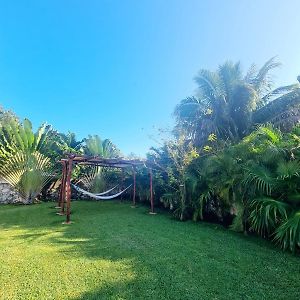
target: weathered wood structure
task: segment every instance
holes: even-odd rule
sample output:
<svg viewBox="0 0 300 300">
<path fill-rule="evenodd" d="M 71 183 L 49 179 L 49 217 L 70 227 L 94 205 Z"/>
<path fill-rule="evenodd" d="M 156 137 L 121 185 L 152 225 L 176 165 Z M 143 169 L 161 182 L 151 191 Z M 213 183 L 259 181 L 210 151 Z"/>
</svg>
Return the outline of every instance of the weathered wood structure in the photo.
<svg viewBox="0 0 300 300">
<path fill-rule="evenodd" d="M 136 204 L 136 168 L 140 166 L 144 166 L 148 168 L 149 172 L 150 200 L 150 214 L 154 214 L 153 190 L 153 186 L 152 181 L 153 180 L 152 171 L 151 167 L 147 166 L 145 161 L 134 159 L 136 160 L 130 160 L 119 158 L 104 158 L 97 156 L 88 156 L 73 154 L 68 154 L 65 158 L 60 160 L 62 167 L 62 174 L 61 185 L 58 202 L 58 208 L 60 208 L 60 212 L 58 214 L 62 215 L 66 215 L 66 220 L 65 224 L 70 224 L 71 204 L 71 180 L 72 170 L 73 166 L 77 164 L 84 165 L 89 165 L 112 168 L 118 168 L 123 170 L 128 168 L 132 170 L 133 178 L 133 191 L 132 202 L 134 207 Z"/>
</svg>

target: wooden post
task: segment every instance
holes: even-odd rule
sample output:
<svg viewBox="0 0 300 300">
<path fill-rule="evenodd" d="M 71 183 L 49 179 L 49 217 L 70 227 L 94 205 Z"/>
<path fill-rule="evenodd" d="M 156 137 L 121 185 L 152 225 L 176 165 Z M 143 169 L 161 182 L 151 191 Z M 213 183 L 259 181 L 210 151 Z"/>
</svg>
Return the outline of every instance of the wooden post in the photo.
<svg viewBox="0 0 300 300">
<path fill-rule="evenodd" d="M 121 177 L 122 175 L 121 186 L 121 190 L 125 189 L 124 188 L 124 170 L 122 167 L 121 172 L 122 170 L 122 174 Z M 123 200 L 123 192 L 121 195 L 121 203 Z"/>
<path fill-rule="evenodd" d="M 57 206 L 54 208 L 61 208 L 61 203 L 62 199 L 63 191 L 62 187 L 63 183 L 64 170 L 64 166 L 63 162 L 61 162 L 62 166 L 62 174 L 60 188 L 58 198 Z"/>
<path fill-rule="evenodd" d="M 67 167 L 67 162 L 65 161 L 62 162 L 63 168 L 62 180 L 61 184 L 60 201 L 59 205 L 60 207 L 60 212 L 56 213 L 59 215 L 65 215 L 65 210 L 66 192 L 66 185 Z"/>
<path fill-rule="evenodd" d="M 153 193 L 153 181 L 152 170 L 150 167 L 149 171 L 150 179 L 150 201 L 151 207 L 150 214 L 157 214 L 154 211 Z"/>
<path fill-rule="evenodd" d="M 72 167 L 74 155 L 71 156 L 70 154 L 68 161 L 67 162 L 67 173 L 65 189 L 66 197 L 66 222 L 63 224 L 69 224 L 71 223 L 70 218 L 71 210 L 70 212 L 71 206 L 71 181 Z"/>
<path fill-rule="evenodd" d="M 136 171 L 134 165 L 133 168 L 133 198 L 132 203 L 133 201 L 133 207 L 135 207 L 136 203 Z"/>
<path fill-rule="evenodd" d="M 61 208 L 63 213 L 64 200 L 65 196 L 64 194 L 65 188 L 64 190 L 65 180 L 66 166 L 65 161 L 62 161 L 62 173 L 60 189 L 58 201 L 58 204 L 56 208 Z"/>
</svg>

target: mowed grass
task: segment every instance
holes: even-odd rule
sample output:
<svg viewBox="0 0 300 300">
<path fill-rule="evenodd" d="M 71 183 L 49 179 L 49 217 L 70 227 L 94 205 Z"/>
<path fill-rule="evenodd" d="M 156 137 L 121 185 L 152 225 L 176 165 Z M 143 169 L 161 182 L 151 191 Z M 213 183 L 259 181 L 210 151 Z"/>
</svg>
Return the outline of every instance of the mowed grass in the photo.
<svg viewBox="0 0 300 300">
<path fill-rule="evenodd" d="M 61 225 L 64 218 L 56 215 L 52 203 L 29 206 L 0 206 L 0 299 L 181 299 L 300 299 L 300 258 L 288 253 L 284 253 L 268 242 L 254 237 L 249 237 L 226 230 L 219 226 L 204 223 L 180 222 L 174 220 L 166 214 L 149 215 L 145 207 L 132 209 L 128 203 L 110 202 L 86 202 L 72 203 L 72 225 Z"/>
</svg>

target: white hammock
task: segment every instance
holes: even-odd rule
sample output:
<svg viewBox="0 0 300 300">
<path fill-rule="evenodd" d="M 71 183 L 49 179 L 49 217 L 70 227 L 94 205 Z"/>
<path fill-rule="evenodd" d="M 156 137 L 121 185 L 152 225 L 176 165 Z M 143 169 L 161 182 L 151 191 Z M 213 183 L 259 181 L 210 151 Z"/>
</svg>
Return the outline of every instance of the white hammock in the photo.
<svg viewBox="0 0 300 300">
<path fill-rule="evenodd" d="M 107 194 L 118 187 L 120 185 L 117 185 L 112 188 L 104 192 L 96 194 L 94 195 L 99 196 L 106 195 Z"/>
<path fill-rule="evenodd" d="M 97 200 L 107 200 L 115 198 L 119 196 L 125 192 L 128 189 L 133 185 L 131 184 L 126 188 L 118 193 L 115 194 L 110 196 L 101 196 L 94 194 L 82 189 L 79 187 L 73 184 L 71 184 L 77 191 L 81 193 Z"/>
</svg>

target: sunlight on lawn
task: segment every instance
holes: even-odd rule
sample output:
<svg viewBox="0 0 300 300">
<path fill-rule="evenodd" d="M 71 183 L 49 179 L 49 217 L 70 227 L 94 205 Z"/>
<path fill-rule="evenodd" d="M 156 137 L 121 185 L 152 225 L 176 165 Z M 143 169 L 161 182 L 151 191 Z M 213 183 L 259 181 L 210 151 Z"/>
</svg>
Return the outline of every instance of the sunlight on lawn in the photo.
<svg viewBox="0 0 300 300">
<path fill-rule="evenodd" d="M 74 223 L 69 226 L 61 225 L 64 218 L 56 215 L 52 203 L 44 203 L 40 205 L 22 206 L 0 206 L 0 280 L 1 284 L 0 299 L 26 300 L 31 299 L 68 299 L 72 300 L 93 299 L 215 299 L 283 299 L 287 296 L 291 299 L 297 299 L 299 288 L 299 258 L 288 253 L 284 253 L 273 245 L 261 239 L 228 231 L 221 226 L 204 223 L 178 222 L 161 212 L 152 217 L 147 213 L 149 208 L 141 207 L 132 210 L 129 203 L 110 202 L 75 201 L 72 205 L 72 219 Z"/>
<path fill-rule="evenodd" d="M 42 230 L 23 230 L 16 226 L 12 229 L 2 231 L 1 237 L 0 256 L 0 263 L 1 267 L 0 272 L 1 284 L 0 299 L 40 299 L 80 298 L 81 295 L 96 289 L 98 290 L 102 288 L 109 290 L 110 285 L 126 284 L 135 279 L 134 264 L 133 260 L 127 259 L 123 259 L 119 261 L 114 261 L 106 259 L 90 258 L 84 257 L 80 251 L 80 246 L 76 251 L 74 244 L 88 241 L 82 238 L 65 239 L 62 232 L 54 232 Z"/>
</svg>

